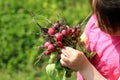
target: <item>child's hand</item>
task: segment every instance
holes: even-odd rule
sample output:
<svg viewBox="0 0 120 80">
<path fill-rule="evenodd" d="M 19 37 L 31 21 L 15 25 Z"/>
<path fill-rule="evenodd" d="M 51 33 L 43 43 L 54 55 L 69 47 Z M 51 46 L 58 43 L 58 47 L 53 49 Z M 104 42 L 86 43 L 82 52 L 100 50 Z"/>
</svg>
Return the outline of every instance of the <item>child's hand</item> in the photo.
<svg viewBox="0 0 120 80">
<path fill-rule="evenodd" d="M 85 55 L 81 52 L 70 47 L 66 47 L 60 51 L 62 52 L 61 56 L 61 60 L 60 61 L 62 65 L 70 68 L 77 71 L 80 70 L 78 71 L 85 69 L 89 62 Z"/>
<path fill-rule="evenodd" d="M 61 64 L 76 71 L 80 72 L 82 76 L 83 76 L 85 80 L 106 80 L 96 69 L 89 61 L 83 53 L 70 47 L 66 47 L 60 51 L 62 52 L 61 56 L 61 61 L 60 59 Z"/>
</svg>

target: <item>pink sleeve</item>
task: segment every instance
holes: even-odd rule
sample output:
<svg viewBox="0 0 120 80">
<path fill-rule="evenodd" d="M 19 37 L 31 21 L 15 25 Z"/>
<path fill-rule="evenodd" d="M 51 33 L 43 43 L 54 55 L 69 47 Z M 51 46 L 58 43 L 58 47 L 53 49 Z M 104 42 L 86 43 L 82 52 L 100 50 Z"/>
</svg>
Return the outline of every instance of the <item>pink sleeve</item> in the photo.
<svg viewBox="0 0 120 80">
<path fill-rule="evenodd" d="M 91 29 L 95 24 L 96 20 L 95 15 L 92 15 L 87 24 L 84 31 L 87 37 L 89 38 L 89 33 Z"/>
<path fill-rule="evenodd" d="M 86 45 L 87 48 L 90 52 L 95 50 L 95 46 L 97 39 L 97 35 L 98 37 L 97 33 L 95 36 L 96 30 L 96 28 L 98 28 L 95 24 L 97 20 L 96 21 L 96 17 L 95 14 L 93 14 L 86 25 L 85 30 L 84 28 L 84 32 L 87 38 Z M 93 42 L 93 41 L 90 40 L 94 40 L 94 42 L 94 43 L 90 43 Z"/>
</svg>

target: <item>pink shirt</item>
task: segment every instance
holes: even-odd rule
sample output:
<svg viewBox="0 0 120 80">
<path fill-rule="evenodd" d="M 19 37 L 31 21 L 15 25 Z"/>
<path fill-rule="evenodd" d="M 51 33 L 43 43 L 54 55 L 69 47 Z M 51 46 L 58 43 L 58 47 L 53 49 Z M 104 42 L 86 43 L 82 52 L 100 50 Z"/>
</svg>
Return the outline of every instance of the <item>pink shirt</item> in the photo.
<svg viewBox="0 0 120 80">
<path fill-rule="evenodd" d="M 108 80 L 117 80 L 120 75 L 120 36 L 110 36 L 110 35 L 105 33 L 100 30 L 100 28 L 95 25 L 96 21 L 96 19 L 95 15 L 93 15 L 88 22 L 85 29 L 85 33 L 88 39 L 88 44 L 86 45 L 88 49 L 88 50 L 97 52 L 97 55 L 93 58 L 91 62 L 102 75 Z M 80 75 L 78 73 L 78 77 L 77 80 L 82 80 Z"/>
</svg>

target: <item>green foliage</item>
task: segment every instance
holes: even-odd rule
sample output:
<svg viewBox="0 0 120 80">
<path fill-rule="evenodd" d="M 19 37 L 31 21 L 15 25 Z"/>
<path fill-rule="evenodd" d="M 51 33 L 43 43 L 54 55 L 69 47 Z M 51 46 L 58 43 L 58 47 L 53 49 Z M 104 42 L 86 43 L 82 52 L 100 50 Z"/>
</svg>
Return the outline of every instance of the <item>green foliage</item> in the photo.
<svg viewBox="0 0 120 80">
<path fill-rule="evenodd" d="M 0 72 L 0 76 L 2 75 L 1 80 L 13 80 L 14 77 L 14 80 L 34 80 L 36 77 L 36 80 L 48 80 L 44 74 L 46 73 L 44 71 L 45 59 L 41 59 L 41 60 L 37 67 L 33 65 L 36 57 L 41 53 L 41 49 L 39 49 L 33 48 L 41 44 L 42 44 L 42 40 L 39 40 L 38 36 L 34 35 L 38 32 L 38 30 L 35 23 L 34 24 L 33 18 L 31 15 L 32 12 L 36 17 L 37 21 L 42 25 L 47 26 L 47 22 L 45 21 L 45 17 L 46 18 L 52 21 L 55 21 L 61 16 L 66 18 L 68 24 L 71 25 L 78 23 L 80 23 L 86 16 L 90 11 L 88 1 L 84 0 L 26 0 L 28 1 L 24 0 L 0 0 L 0 70 L 5 73 L 4 74 L 8 75 L 8 77 L 4 77 Z M 28 78 L 19 78 L 23 76 L 24 77 L 29 76 Z M 15 74 L 18 73 L 18 75 Z"/>
</svg>

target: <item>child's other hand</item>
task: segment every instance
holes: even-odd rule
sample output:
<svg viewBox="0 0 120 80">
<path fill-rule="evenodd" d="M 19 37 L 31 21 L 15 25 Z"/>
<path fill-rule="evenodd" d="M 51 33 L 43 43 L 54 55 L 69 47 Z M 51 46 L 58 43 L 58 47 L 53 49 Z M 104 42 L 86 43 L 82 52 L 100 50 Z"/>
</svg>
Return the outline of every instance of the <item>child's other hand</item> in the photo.
<svg viewBox="0 0 120 80">
<path fill-rule="evenodd" d="M 80 70 L 81 70 L 85 69 L 89 62 L 85 55 L 81 52 L 70 47 L 66 47 L 62 49 L 61 52 L 62 52 L 61 56 L 61 60 L 60 61 L 62 65 L 70 68 L 77 71 Z"/>
</svg>

